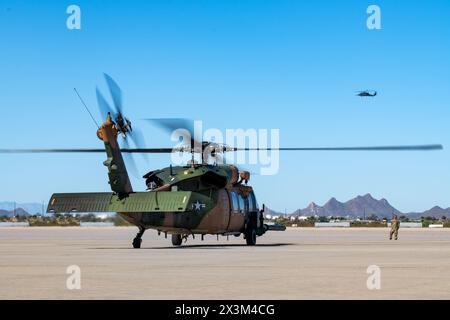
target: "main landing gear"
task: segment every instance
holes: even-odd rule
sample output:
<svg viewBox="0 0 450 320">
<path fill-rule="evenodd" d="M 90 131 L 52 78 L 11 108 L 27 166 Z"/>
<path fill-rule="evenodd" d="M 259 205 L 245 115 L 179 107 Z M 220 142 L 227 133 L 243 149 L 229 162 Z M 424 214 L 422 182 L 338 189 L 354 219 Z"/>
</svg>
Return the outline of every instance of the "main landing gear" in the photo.
<svg viewBox="0 0 450 320">
<path fill-rule="evenodd" d="M 181 246 L 182 242 L 183 239 L 181 234 L 172 234 L 172 242 L 173 246 Z"/>
<path fill-rule="evenodd" d="M 143 235 L 145 231 L 145 229 L 141 227 L 139 227 L 139 232 L 133 240 L 133 248 L 137 249 L 141 248 L 142 238 Z"/>
</svg>

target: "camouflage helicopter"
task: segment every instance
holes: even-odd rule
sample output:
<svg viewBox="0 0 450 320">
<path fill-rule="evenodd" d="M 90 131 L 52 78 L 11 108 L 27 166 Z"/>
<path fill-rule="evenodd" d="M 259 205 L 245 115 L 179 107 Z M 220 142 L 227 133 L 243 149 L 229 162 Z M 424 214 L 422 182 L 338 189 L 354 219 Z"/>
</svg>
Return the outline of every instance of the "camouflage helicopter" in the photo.
<svg viewBox="0 0 450 320">
<path fill-rule="evenodd" d="M 104 144 L 104 149 L 16 149 L 0 150 L 0 153 L 91 153 L 106 152 L 107 158 L 104 164 L 108 169 L 108 175 L 111 192 L 89 193 L 56 193 L 51 196 L 48 206 L 48 213 L 115 212 L 132 224 L 138 227 L 139 231 L 132 243 L 134 248 L 140 248 L 144 232 L 148 229 L 155 229 L 160 234 L 171 235 L 173 246 L 180 246 L 188 236 L 200 235 L 203 241 L 205 235 L 243 236 L 247 245 L 254 246 L 258 237 L 269 231 L 285 231 L 285 226 L 264 223 L 264 205 L 259 208 L 253 188 L 248 183 L 250 176 L 249 171 L 240 171 L 235 165 L 210 163 L 211 158 L 216 160 L 226 152 L 269 150 L 292 151 L 336 151 L 433 150 L 442 149 L 441 145 L 395 146 L 375 147 L 277 148 L 239 148 L 208 142 L 198 142 L 191 138 L 189 145 L 173 148 L 138 148 L 120 147 L 118 141 L 119 134 L 126 139 L 131 135 L 131 122 L 123 115 L 120 89 L 111 77 L 105 75 L 115 107 L 115 113 L 97 89 L 97 96 L 101 112 L 105 117 L 105 122 L 98 127 L 97 136 Z M 188 152 L 193 155 L 200 152 L 202 160 L 200 164 L 192 160 L 184 166 L 171 166 L 149 172 L 143 176 L 147 187 L 145 192 L 133 191 L 123 154 Z M 185 125 L 178 120 L 151 119 L 169 130 Z M 134 137 L 136 143 L 140 143 L 140 138 Z"/>
<path fill-rule="evenodd" d="M 363 97 L 373 97 L 377 96 L 377 91 L 371 90 L 365 90 L 363 91 L 358 91 L 356 92 L 356 96 Z"/>
</svg>

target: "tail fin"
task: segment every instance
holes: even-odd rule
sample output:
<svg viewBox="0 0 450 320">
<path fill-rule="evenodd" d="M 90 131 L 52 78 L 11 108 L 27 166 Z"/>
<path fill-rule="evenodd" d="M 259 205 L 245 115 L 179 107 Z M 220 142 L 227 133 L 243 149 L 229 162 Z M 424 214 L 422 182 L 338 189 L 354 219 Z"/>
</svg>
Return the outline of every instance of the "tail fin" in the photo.
<svg viewBox="0 0 450 320">
<path fill-rule="evenodd" d="M 127 197 L 133 191 L 127 170 L 117 140 L 118 132 L 113 121 L 111 119 L 110 115 L 108 114 L 106 121 L 101 125 L 97 132 L 98 138 L 104 142 L 107 159 L 104 164 L 108 169 L 109 182 L 112 191 L 116 193 L 121 198 Z"/>
</svg>

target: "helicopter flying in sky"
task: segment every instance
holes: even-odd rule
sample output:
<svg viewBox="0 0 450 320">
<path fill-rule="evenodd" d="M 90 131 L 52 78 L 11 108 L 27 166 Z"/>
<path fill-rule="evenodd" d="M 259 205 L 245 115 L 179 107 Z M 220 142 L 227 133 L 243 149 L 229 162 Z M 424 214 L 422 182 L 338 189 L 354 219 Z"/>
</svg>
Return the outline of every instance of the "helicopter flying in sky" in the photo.
<svg viewBox="0 0 450 320">
<path fill-rule="evenodd" d="M 377 95 L 377 91 L 371 90 L 365 90 L 363 91 L 358 91 L 356 92 L 356 96 L 365 97 L 375 97 Z"/>
<path fill-rule="evenodd" d="M 112 108 L 98 89 L 96 90 L 98 105 L 105 122 L 98 127 L 97 136 L 104 144 L 104 148 L 94 149 L 0 149 L 0 153 L 101 153 L 106 152 L 107 158 L 103 163 L 108 169 L 108 176 L 111 192 L 85 193 L 56 193 L 51 196 L 48 206 L 49 213 L 115 212 L 132 224 L 138 227 L 139 231 L 132 243 L 134 248 L 140 248 L 144 232 L 148 229 L 155 229 L 160 234 L 171 235 L 173 246 L 180 246 L 190 236 L 199 235 L 203 241 L 204 235 L 243 236 L 247 245 L 255 245 L 257 238 L 269 231 L 285 231 L 285 226 L 264 223 L 264 205 L 260 207 L 257 201 L 254 188 L 248 184 L 251 177 L 250 172 L 243 170 L 232 164 L 218 164 L 222 154 L 229 152 L 262 150 L 259 148 L 241 148 L 204 141 L 195 141 L 191 134 L 188 145 L 174 148 L 143 148 L 143 135 L 137 128 L 132 129 L 131 122 L 123 113 L 122 94 L 120 88 L 112 78 L 105 74 L 105 78 L 111 95 L 114 107 Z M 147 187 L 147 191 L 135 191 L 132 187 L 123 155 L 170 153 L 176 152 L 190 153 L 193 159 L 185 165 L 168 167 L 149 171 L 143 176 Z M 340 147 L 325 147 L 307 148 L 297 147 L 265 148 L 266 150 L 295 151 L 416 151 L 441 150 L 443 145 L 427 145 Z M 185 126 L 185 122 L 178 119 L 151 119 L 168 131 Z M 126 144 L 122 149 L 117 141 L 120 134 Z M 194 161 L 194 154 L 201 154 L 201 162 Z M 130 149 L 128 139 L 132 140 L 137 147 Z"/>
</svg>

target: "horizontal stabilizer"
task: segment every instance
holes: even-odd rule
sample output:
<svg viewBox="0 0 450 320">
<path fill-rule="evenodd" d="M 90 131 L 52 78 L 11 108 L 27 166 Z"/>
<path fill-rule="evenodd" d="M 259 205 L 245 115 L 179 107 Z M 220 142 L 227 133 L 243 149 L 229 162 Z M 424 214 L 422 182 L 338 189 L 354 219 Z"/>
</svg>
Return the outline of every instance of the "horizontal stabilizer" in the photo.
<svg viewBox="0 0 450 320">
<path fill-rule="evenodd" d="M 188 206 L 192 193 L 187 191 L 167 192 L 140 192 L 132 193 L 124 198 L 119 198 L 116 194 L 110 193 L 60 193 L 52 195 L 48 207 L 47 213 L 84 213 L 107 212 L 182 212 L 190 210 Z"/>
<path fill-rule="evenodd" d="M 109 212 L 109 207 L 114 193 L 59 193 L 52 195 L 50 200 L 47 211 L 49 213 L 59 213 L 82 212 Z"/>
</svg>

